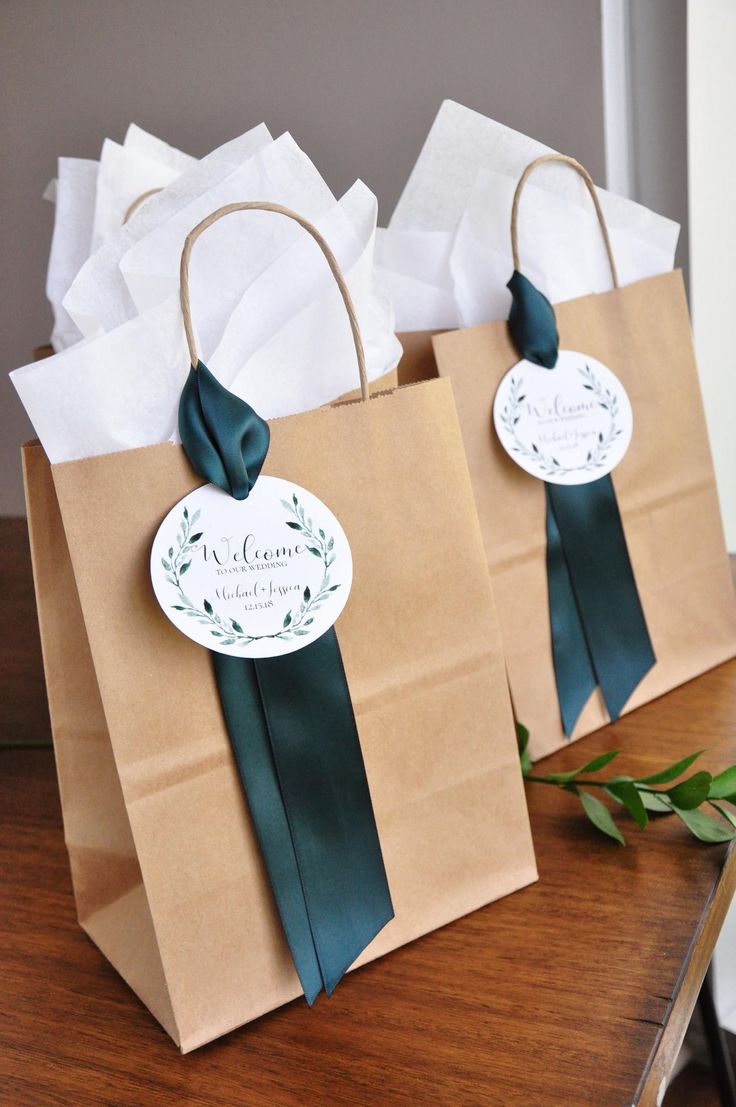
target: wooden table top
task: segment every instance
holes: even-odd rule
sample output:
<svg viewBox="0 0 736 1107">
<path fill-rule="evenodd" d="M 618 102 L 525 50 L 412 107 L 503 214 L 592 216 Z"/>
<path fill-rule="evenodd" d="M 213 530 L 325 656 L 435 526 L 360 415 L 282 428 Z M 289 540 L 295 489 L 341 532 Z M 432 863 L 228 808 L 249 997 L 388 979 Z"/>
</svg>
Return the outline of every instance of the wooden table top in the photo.
<svg viewBox="0 0 736 1107">
<path fill-rule="evenodd" d="M 0 1102 L 7 1107 L 65 1105 L 299 1105 L 488 1104 L 500 1107 L 650 1107 L 675 1057 L 736 881 L 736 850 L 697 843 L 674 818 L 659 820 L 643 834 L 631 826 L 625 850 L 596 833 L 578 812 L 574 798 L 540 785 L 527 785 L 540 882 L 404 947 L 347 977 L 330 1000 L 321 999 L 310 1012 L 302 999 L 184 1058 L 77 925 L 64 843 L 52 752 L 43 748 L 0 752 L 0 989 Z M 650 772 L 697 748 L 708 747 L 702 766 L 715 770 L 736 761 L 736 661 L 718 668 L 544 762 L 549 771 L 569 768 L 605 749 L 622 748 L 620 772 Z M 0 602 L 7 618 L 0 646 L 0 685 L 4 740 L 45 739 L 49 733 L 25 528 L 22 520 L 0 520 Z"/>
</svg>

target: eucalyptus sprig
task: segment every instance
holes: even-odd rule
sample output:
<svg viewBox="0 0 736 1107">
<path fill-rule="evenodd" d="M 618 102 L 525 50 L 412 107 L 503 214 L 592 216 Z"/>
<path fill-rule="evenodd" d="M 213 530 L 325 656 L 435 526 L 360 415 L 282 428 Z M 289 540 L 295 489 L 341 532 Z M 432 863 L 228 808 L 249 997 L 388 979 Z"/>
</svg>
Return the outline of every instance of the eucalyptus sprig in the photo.
<svg viewBox="0 0 736 1107">
<path fill-rule="evenodd" d="M 715 776 L 702 769 L 678 781 L 705 751 L 694 752 L 658 772 L 637 778 L 621 775 L 605 779 L 592 779 L 614 760 L 622 751 L 616 750 L 601 754 L 576 769 L 544 775 L 535 775 L 528 750 L 529 730 L 517 722 L 517 737 L 523 777 L 526 781 L 554 786 L 577 796 L 587 817 L 598 830 L 625 846 L 626 841 L 615 821 L 610 808 L 589 789 L 597 789 L 629 812 L 641 830 L 648 825 L 650 814 L 663 815 L 675 814 L 695 837 L 706 843 L 728 842 L 736 837 L 736 814 L 723 804 L 736 805 L 736 764 Z M 714 810 L 719 818 L 715 818 L 700 808 L 705 805 Z"/>
</svg>

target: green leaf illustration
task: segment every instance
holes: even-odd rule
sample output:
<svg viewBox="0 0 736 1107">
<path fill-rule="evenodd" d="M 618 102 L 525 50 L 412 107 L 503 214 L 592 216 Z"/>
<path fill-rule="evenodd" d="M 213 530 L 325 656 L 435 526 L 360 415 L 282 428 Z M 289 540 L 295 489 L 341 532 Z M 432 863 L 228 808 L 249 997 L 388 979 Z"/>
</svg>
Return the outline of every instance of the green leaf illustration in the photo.
<svg viewBox="0 0 736 1107">
<path fill-rule="evenodd" d="M 291 612 L 287 612 L 286 616 L 284 617 L 283 624 L 284 628 L 288 627 L 292 621 L 292 617 Z"/>
<path fill-rule="evenodd" d="M 308 603 L 311 597 L 311 592 L 308 585 L 306 586 L 303 594 L 305 603 Z"/>
<path fill-rule="evenodd" d="M 286 525 L 292 529 L 298 531 L 303 531 L 303 527 L 298 523 L 293 521 L 287 520 Z"/>
<path fill-rule="evenodd" d="M 203 604 L 204 609 L 208 615 L 213 615 L 213 608 L 211 603 L 206 599 L 204 599 Z"/>
<path fill-rule="evenodd" d="M 191 560 L 182 565 L 179 570 L 180 575 L 182 575 L 187 572 L 191 564 Z"/>
</svg>

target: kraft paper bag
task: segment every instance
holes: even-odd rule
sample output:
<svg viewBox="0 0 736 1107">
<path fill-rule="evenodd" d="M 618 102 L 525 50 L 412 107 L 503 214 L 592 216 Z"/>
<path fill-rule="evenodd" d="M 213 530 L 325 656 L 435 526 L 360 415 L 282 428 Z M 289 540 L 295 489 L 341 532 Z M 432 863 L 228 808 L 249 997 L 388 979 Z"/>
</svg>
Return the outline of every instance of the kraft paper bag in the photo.
<svg viewBox="0 0 736 1107">
<path fill-rule="evenodd" d="M 625 386 L 633 409 L 633 434 L 627 454 L 612 473 L 633 571 L 657 661 L 625 705 L 627 712 L 736 655 L 736 610 L 681 273 L 677 271 L 554 306 L 561 348 L 582 351 L 606 364 Z M 492 426 L 492 402 L 501 379 L 519 359 L 505 320 L 434 336 L 433 344 L 440 376 L 452 381 L 497 607 L 515 716 L 531 731 L 530 749 L 535 760 L 554 751 L 568 740 L 563 732 L 555 682 L 548 608 L 544 483 L 521 470 L 503 449 Z M 571 738 L 578 738 L 609 722 L 599 689 L 595 691 L 583 710 Z"/>
<path fill-rule="evenodd" d="M 208 652 L 177 631 L 163 615 L 153 595 L 148 566 L 152 539 L 168 510 L 199 483 L 180 446 L 169 443 L 49 466 L 38 443 L 23 448 L 34 573 L 65 828 L 80 923 L 185 1053 L 295 997 L 301 991 L 274 905 L 223 720 Z M 396 916 L 357 959 L 358 966 L 537 879 L 498 626 L 450 382 L 435 380 L 356 402 L 275 420 L 264 472 L 285 477 L 313 491 L 336 513 L 352 545 L 354 585 L 337 627 Z"/>
</svg>

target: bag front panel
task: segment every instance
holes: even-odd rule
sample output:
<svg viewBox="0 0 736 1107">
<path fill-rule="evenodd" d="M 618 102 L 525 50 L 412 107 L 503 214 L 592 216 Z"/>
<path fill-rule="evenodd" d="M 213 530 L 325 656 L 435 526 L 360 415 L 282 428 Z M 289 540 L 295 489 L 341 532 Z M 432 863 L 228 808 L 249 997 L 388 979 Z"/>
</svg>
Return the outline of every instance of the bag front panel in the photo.
<svg viewBox="0 0 736 1107">
<path fill-rule="evenodd" d="M 535 879 L 536 875 L 493 601 L 450 385 L 434 380 L 370 400 L 274 421 L 265 472 L 290 479 L 313 492 L 335 512 L 350 539 L 354 565 L 353 593 L 336 626 L 354 705 L 396 916 L 359 959 L 362 963 Z M 199 483 L 179 447 L 167 445 L 54 466 L 54 476 L 113 747 L 184 1050 L 190 1049 L 298 995 L 299 987 L 278 921 L 227 739 L 208 653 L 177 632 L 156 605 L 148 574 L 149 547 L 160 522 L 172 505 Z"/>
<path fill-rule="evenodd" d="M 681 275 L 673 272 L 612 291 L 555 306 L 561 347 L 591 354 L 612 369 L 627 389 L 634 411 L 634 432 L 629 450 L 613 476 L 629 551 L 657 660 L 624 709 L 631 710 L 736 654 L 736 612 Z M 531 730 L 531 750 L 536 760 L 567 743 L 559 718 L 548 617 L 544 485 L 521 470 L 503 450 L 492 428 L 491 407 L 499 380 L 518 359 L 504 321 L 440 335 L 434 341 L 440 375 L 452 380 L 496 601 L 514 705 L 519 719 Z M 581 715 L 572 737 L 579 738 L 610 721 L 597 689 Z"/>
</svg>

